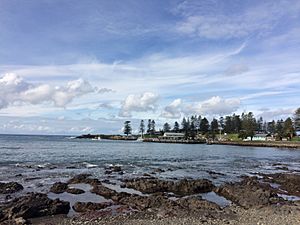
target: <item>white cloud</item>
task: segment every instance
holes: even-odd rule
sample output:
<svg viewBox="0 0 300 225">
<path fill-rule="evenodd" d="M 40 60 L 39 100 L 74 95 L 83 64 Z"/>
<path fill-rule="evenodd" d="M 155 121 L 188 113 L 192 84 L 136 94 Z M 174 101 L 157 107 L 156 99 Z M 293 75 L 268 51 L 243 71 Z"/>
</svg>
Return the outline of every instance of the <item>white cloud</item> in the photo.
<svg viewBox="0 0 300 225">
<path fill-rule="evenodd" d="M 173 102 L 166 106 L 161 114 L 162 117 L 167 118 L 171 118 L 173 119 L 180 118 L 182 114 L 182 107 L 181 109 L 182 104 L 182 100 L 180 99 L 175 99 Z"/>
<path fill-rule="evenodd" d="M 218 96 L 214 96 L 214 97 L 204 101 L 191 104 L 187 107 L 187 110 L 194 112 L 201 115 L 226 115 L 236 111 L 240 106 L 240 101 L 238 98 L 230 99 L 225 99 Z"/>
<path fill-rule="evenodd" d="M 23 79 L 15 74 L 11 73 L 6 73 L 0 80 L 0 109 L 19 102 L 22 103 L 39 104 L 45 102 L 53 102 L 55 106 L 64 107 L 74 99 L 78 97 L 82 96 L 88 93 L 94 92 L 94 88 L 92 87 L 90 83 L 82 79 L 79 79 L 68 82 L 65 86 L 54 86 L 47 84 L 35 84 L 27 82 Z"/>
<path fill-rule="evenodd" d="M 157 94 L 150 92 L 145 92 L 145 93 L 138 95 L 133 95 L 135 94 L 128 95 L 124 101 L 123 101 L 119 115 L 123 117 L 130 117 L 132 112 L 140 112 L 155 111 L 159 97 Z"/>
<path fill-rule="evenodd" d="M 190 4 L 195 6 L 199 10 L 190 10 L 190 5 L 187 9 L 188 4 L 182 5 L 178 10 L 185 19 L 177 24 L 177 30 L 182 33 L 193 35 L 209 39 L 221 39 L 240 38 L 250 36 L 254 34 L 257 35 L 263 35 L 271 30 L 276 26 L 278 21 L 284 16 L 295 17 L 299 14 L 300 6 L 299 1 L 278 1 L 274 2 L 266 2 L 255 6 L 249 7 L 241 13 L 234 13 L 226 14 L 221 11 L 214 11 L 219 6 L 215 5 L 215 9 L 212 6 L 210 11 L 206 8 L 202 8 L 197 2 L 196 4 L 191 2 Z M 189 12 L 185 13 L 188 8 Z"/>
<path fill-rule="evenodd" d="M 257 117 L 262 117 L 266 120 L 268 121 L 271 120 L 284 119 L 288 117 L 293 115 L 295 111 L 295 108 L 282 108 L 273 110 L 266 109 L 261 112 L 257 114 Z"/>
</svg>

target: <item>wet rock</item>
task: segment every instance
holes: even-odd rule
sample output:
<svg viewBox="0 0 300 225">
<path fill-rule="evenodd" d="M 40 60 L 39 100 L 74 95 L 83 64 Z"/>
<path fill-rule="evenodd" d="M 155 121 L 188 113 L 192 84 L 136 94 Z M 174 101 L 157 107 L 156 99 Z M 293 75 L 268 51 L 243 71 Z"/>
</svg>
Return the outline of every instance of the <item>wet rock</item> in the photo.
<svg viewBox="0 0 300 225">
<path fill-rule="evenodd" d="M 150 208 L 154 209 L 165 208 L 172 208 L 176 206 L 177 204 L 173 201 L 161 195 L 142 196 L 138 195 L 127 195 L 127 196 L 120 198 L 118 202 L 138 210 L 142 210 L 142 211 Z"/>
<path fill-rule="evenodd" d="M 287 191 L 289 193 L 287 194 L 293 195 L 300 196 L 300 175 L 298 174 L 279 173 L 275 174 L 272 174 L 264 175 L 264 180 L 268 182 L 280 184 L 280 188 Z"/>
<path fill-rule="evenodd" d="M 72 178 L 68 181 L 68 185 L 69 184 L 84 183 L 92 185 L 92 186 L 95 185 L 101 184 L 101 183 L 98 179 L 92 178 L 90 178 L 91 174 L 80 174 L 78 175 L 77 175 Z"/>
<path fill-rule="evenodd" d="M 280 202 L 281 200 L 277 195 L 276 191 L 268 184 L 263 184 L 258 181 L 256 177 L 247 177 L 241 182 L 225 184 L 215 189 L 215 192 L 224 197 L 241 206 L 245 208 L 250 208 L 250 207 L 267 205 Z"/>
<path fill-rule="evenodd" d="M 73 209 L 77 212 L 86 212 L 99 210 L 104 209 L 112 205 L 112 203 L 110 202 L 97 203 L 91 202 L 76 202 L 73 207 Z"/>
<path fill-rule="evenodd" d="M 185 179 L 175 182 L 156 179 L 136 179 L 129 181 L 125 182 L 126 186 L 126 187 L 135 189 L 144 193 L 168 192 L 172 192 L 176 194 L 184 196 L 185 195 L 189 195 L 199 193 L 203 193 L 211 191 L 214 187 L 214 186 L 211 181 L 207 180 L 208 179 L 189 180 Z"/>
<path fill-rule="evenodd" d="M 206 171 L 206 172 L 211 175 L 214 176 L 212 175 L 216 175 L 225 176 L 225 174 L 213 171 L 209 170 Z"/>
<path fill-rule="evenodd" d="M 54 183 L 52 187 L 50 189 L 51 192 L 58 194 L 65 192 L 68 188 L 68 184 L 67 183 L 57 182 L 55 183 Z"/>
<path fill-rule="evenodd" d="M 206 179 L 190 180 L 184 179 L 177 182 L 173 185 L 169 191 L 176 193 L 174 194 L 183 195 L 188 195 L 200 193 L 211 192 L 214 187 L 214 186 L 211 181 L 210 181 Z"/>
<path fill-rule="evenodd" d="M 81 189 L 75 188 L 68 188 L 66 191 L 67 193 L 74 194 L 76 195 L 85 193 L 85 191 Z"/>
<path fill-rule="evenodd" d="M 10 182 L 6 183 L 0 183 L 0 194 L 9 194 L 17 192 L 24 189 L 22 185 L 16 182 Z"/>
<path fill-rule="evenodd" d="M 191 197 L 187 198 L 184 198 L 177 200 L 177 203 L 181 206 L 190 210 L 192 210 L 196 211 L 201 209 L 202 210 L 221 210 L 221 208 L 216 204 L 215 203 L 204 200 L 198 197 Z"/>
<path fill-rule="evenodd" d="M 166 171 L 160 168 L 157 168 L 152 171 L 155 173 L 162 173 Z"/>
<path fill-rule="evenodd" d="M 69 202 L 61 201 L 57 199 L 53 200 L 49 199 L 46 194 L 36 193 L 30 193 L 29 195 L 17 198 L 12 201 L 1 206 L 0 215 L 0 223 L 6 220 L 10 220 L 22 217 L 25 219 L 38 217 L 54 215 L 59 214 L 66 214 L 69 212 L 70 206 Z"/>
<path fill-rule="evenodd" d="M 94 186 L 92 190 L 91 191 L 91 192 L 96 194 L 99 195 L 100 195 L 106 198 L 110 198 L 115 195 L 117 194 L 117 192 L 102 185 L 98 185 Z"/>
</svg>

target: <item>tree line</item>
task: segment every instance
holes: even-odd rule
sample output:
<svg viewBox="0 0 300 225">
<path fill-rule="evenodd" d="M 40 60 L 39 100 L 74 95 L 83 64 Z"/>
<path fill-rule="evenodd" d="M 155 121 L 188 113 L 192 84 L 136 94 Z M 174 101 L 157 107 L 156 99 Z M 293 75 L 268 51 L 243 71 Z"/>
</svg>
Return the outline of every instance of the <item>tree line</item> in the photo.
<svg viewBox="0 0 300 225">
<path fill-rule="evenodd" d="M 277 121 L 273 120 L 268 122 L 261 117 L 256 119 L 252 112 L 244 113 L 240 115 L 235 114 L 226 116 L 222 116 L 218 118 L 213 118 L 210 122 L 207 118 L 200 115 L 193 115 L 189 117 L 184 117 L 181 122 L 175 121 L 173 125 L 164 122 L 163 128 L 157 131 L 155 127 L 155 120 L 149 119 L 146 127 L 145 121 L 141 120 L 139 128 L 139 132 L 142 136 L 145 134 L 149 135 L 162 134 L 166 132 L 184 133 L 186 138 L 194 139 L 198 133 L 212 138 L 215 138 L 217 134 L 238 134 L 239 137 L 243 139 L 249 137 L 253 137 L 257 133 L 267 133 L 272 134 L 279 139 L 286 138 L 290 139 L 294 136 L 296 131 L 300 131 L 300 107 L 295 112 L 293 118 L 289 117 L 284 120 L 282 119 Z M 127 135 L 131 134 L 132 129 L 131 128 L 130 121 L 126 121 L 124 125 L 124 133 Z"/>
</svg>

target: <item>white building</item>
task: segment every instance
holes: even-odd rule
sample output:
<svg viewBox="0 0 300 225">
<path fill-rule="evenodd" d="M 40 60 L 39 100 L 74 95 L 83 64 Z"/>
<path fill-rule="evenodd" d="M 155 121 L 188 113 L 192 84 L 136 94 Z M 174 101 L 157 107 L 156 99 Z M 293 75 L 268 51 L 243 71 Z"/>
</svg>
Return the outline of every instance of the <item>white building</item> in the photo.
<svg viewBox="0 0 300 225">
<path fill-rule="evenodd" d="M 176 140 L 180 140 L 184 139 L 185 135 L 184 133 L 167 132 L 165 132 L 163 136 L 160 138 L 163 139 Z"/>
</svg>

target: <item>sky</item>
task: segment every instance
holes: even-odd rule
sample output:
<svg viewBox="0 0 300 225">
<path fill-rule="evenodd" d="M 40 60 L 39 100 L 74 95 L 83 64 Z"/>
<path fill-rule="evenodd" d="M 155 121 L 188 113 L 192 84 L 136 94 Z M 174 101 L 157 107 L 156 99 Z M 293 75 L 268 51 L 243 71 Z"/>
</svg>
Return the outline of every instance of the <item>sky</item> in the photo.
<svg viewBox="0 0 300 225">
<path fill-rule="evenodd" d="M 225 0 L 118 0 L 87 0 L 83 1 L 67 0 L 0 0 L 0 133 L 43 134 L 116 133 L 121 133 L 124 121 L 131 120 L 133 125 L 133 131 L 137 132 L 140 119 L 155 119 L 158 128 L 165 122 L 173 123 L 193 114 L 205 116 L 210 118 L 251 111 L 258 117 L 263 116 L 265 120 L 285 118 L 292 115 L 296 108 L 300 107 L 300 0 Z"/>
</svg>

